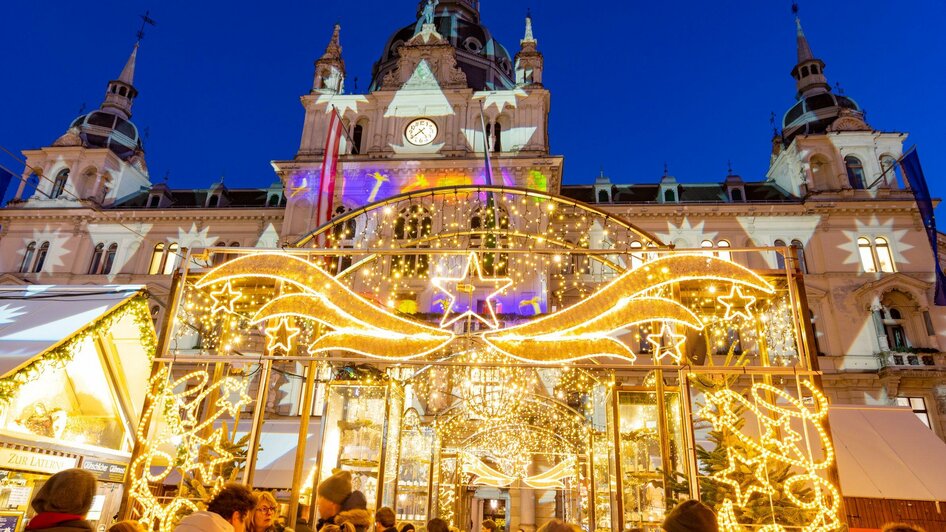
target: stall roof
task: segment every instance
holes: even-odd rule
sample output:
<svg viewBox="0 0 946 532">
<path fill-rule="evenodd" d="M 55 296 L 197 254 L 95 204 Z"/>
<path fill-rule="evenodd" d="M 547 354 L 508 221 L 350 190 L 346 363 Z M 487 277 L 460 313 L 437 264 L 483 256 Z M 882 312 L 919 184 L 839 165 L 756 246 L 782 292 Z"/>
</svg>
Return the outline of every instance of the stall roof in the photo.
<svg viewBox="0 0 946 532">
<path fill-rule="evenodd" d="M 845 496 L 854 497 L 940 501 L 946 500 L 946 444 L 931 430 L 921 422 L 910 409 L 899 407 L 832 406 L 828 414 L 836 451 L 842 492 Z"/>
<path fill-rule="evenodd" d="M 75 286 L 69 285 L 0 285 L 0 377 L 4 377 L 20 369 L 32 359 L 68 339 L 84 329 L 87 325 L 101 317 L 139 293 L 145 287 L 138 285 Z"/>
</svg>

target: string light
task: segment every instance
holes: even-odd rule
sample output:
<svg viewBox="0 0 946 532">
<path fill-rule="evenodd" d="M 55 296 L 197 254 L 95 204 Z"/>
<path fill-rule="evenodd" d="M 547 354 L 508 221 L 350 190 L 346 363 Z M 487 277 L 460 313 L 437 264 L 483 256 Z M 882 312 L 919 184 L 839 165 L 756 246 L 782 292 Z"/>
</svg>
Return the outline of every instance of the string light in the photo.
<svg viewBox="0 0 946 532">
<path fill-rule="evenodd" d="M 444 313 L 440 323 L 440 327 L 447 327 L 466 317 L 473 318 L 495 330 L 499 325 L 496 315 L 494 298 L 502 293 L 514 283 L 509 277 L 491 278 L 485 278 L 477 253 L 471 252 L 467 257 L 467 261 L 459 277 L 435 277 L 431 279 L 431 284 L 439 290 L 447 294 L 448 299 L 444 306 Z M 486 310 L 485 316 L 473 308 L 474 302 L 474 293 L 479 286 L 487 286 L 490 292 L 483 301 L 483 305 Z M 457 313 L 457 301 L 462 293 L 467 294 L 466 310 Z"/>
</svg>

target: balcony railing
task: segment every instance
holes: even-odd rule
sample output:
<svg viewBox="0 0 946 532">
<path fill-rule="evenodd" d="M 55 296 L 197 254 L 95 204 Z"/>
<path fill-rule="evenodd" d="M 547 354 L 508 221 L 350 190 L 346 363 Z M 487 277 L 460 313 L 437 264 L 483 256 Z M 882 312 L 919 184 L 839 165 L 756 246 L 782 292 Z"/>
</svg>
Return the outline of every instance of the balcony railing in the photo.
<svg viewBox="0 0 946 532">
<path fill-rule="evenodd" d="M 877 354 L 880 359 L 882 367 L 937 367 L 941 368 L 946 367 L 946 353 L 938 352 L 923 352 L 901 351 L 894 350 L 881 352 Z"/>
</svg>

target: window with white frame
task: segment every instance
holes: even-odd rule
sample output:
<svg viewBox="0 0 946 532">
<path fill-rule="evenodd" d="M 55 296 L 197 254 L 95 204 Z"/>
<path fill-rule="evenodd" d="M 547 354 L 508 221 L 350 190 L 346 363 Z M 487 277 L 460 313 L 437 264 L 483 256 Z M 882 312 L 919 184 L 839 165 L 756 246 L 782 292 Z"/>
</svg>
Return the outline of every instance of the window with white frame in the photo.
<svg viewBox="0 0 946 532">
<path fill-rule="evenodd" d="M 928 408 L 927 407 L 925 398 L 921 397 L 896 397 L 896 404 L 899 406 L 909 407 L 920 421 L 929 428 L 932 428 L 931 425 Z"/>
<path fill-rule="evenodd" d="M 152 275 L 170 274 L 176 269 L 180 262 L 180 246 L 176 243 L 171 243 L 168 245 L 162 242 L 158 242 L 154 247 L 148 273 Z"/>
<path fill-rule="evenodd" d="M 857 239 L 858 254 L 860 258 L 863 270 L 869 273 L 881 272 L 890 273 L 896 271 L 890 246 L 887 239 L 879 236 L 872 239 L 863 235 Z"/>
<path fill-rule="evenodd" d="M 728 250 L 731 246 L 728 240 L 718 240 L 715 244 L 710 240 L 702 240 L 700 247 L 706 249 L 716 249 L 719 251 L 704 251 L 703 254 L 710 256 L 715 256 L 722 259 L 732 261 L 732 253 Z"/>
<path fill-rule="evenodd" d="M 630 255 L 630 264 L 632 270 L 639 267 L 644 263 L 644 257 L 642 253 L 638 251 L 636 253 L 632 251 Z M 632 241 L 630 244 L 630 248 L 633 250 L 643 250 L 643 244 L 639 241 Z"/>
</svg>

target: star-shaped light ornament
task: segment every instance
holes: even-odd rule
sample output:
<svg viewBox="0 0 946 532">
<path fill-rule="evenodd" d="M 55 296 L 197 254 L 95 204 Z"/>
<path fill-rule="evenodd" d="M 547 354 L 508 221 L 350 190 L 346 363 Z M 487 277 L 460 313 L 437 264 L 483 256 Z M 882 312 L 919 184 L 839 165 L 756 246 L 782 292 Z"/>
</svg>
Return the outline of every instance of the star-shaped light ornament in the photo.
<svg viewBox="0 0 946 532">
<path fill-rule="evenodd" d="M 468 256 L 467 262 L 460 276 L 456 278 L 442 277 L 436 277 L 432 279 L 432 284 L 438 289 L 446 294 L 448 298 L 444 303 L 444 314 L 440 323 L 441 328 L 445 328 L 466 317 L 477 319 L 490 328 L 495 329 L 499 326 L 495 311 L 493 299 L 514 283 L 509 277 L 491 278 L 484 278 L 482 270 L 477 253 L 471 252 Z M 489 294 L 482 300 L 486 311 L 485 316 L 477 312 L 474 307 L 476 303 L 476 292 L 483 288 L 489 289 Z M 458 313 L 456 308 L 459 302 L 466 310 Z"/>
<path fill-rule="evenodd" d="M 231 313 L 235 312 L 234 307 L 236 303 L 244 295 L 239 291 L 234 289 L 228 280 L 221 289 L 210 293 L 213 304 L 211 310 L 211 314 L 216 314 L 221 311 L 225 311 Z"/>
<path fill-rule="evenodd" d="M 647 335 L 646 339 L 653 347 L 654 355 L 657 361 L 662 361 L 664 357 L 669 355 L 674 363 L 680 363 L 683 358 L 681 349 L 686 340 L 686 335 L 675 333 L 671 324 L 667 322 L 663 322 L 659 333 Z"/>
<path fill-rule="evenodd" d="M 752 320 L 752 314 L 750 308 L 757 300 L 755 296 L 743 294 L 741 286 L 734 285 L 729 295 L 717 297 L 717 300 L 727 308 L 723 319 L 728 320 L 738 316 L 746 320 Z"/>
<path fill-rule="evenodd" d="M 713 480 L 732 486 L 736 499 L 735 504 L 741 507 L 746 506 L 750 498 L 755 494 L 766 496 L 775 494 L 775 490 L 768 478 L 765 459 L 753 459 L 745 457 L 741 453 L 727 450 L 728 460 L 728 467 L 712 475 Z M 746 484 L 744 476 L 740 478 L 741 472 L 747 470 L 751 472 L 753 478 Z"/>
<path fill-rule="evenodd" d="M 288 316 L 284 316 L 279 318 L 275 324 L 265 329 L 265 335 L 267 339 L 267 348 L 271 353 L 277 350 L 281 350 L 286 353 L 290 352 L 293 341 L 300 333 L 300 329 L 290 325 Z"/>
</svg>

